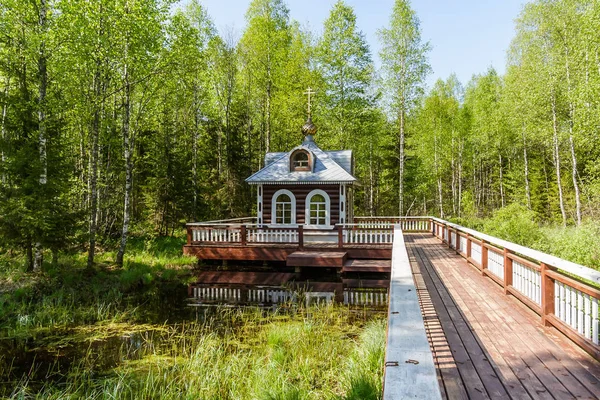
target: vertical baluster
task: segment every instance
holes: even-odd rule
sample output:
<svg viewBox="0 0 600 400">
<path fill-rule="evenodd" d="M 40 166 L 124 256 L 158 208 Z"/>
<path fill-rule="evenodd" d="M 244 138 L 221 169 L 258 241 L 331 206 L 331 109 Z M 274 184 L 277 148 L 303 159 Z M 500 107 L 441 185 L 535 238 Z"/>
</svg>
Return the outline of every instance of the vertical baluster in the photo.
<svg viewBox="0 0 600 400">
<path fill-rule="evenodd" d="M 529 298 L 531 299 L 531 270 L 530 268 L 526 268 L 525 271 L 525 284 L 527 285 L 526 288 L 525 295 Z"/>
<path fill-rule="evenodd" d="M 554 283 L 555 287 L 554 291 L 555 299 L 555 308 L 554 313 L 556 317 L 561 318 L 560 313 L 560 293 L 559 295 L 560 286 L 559 284 L 556 280 Z"/>
<path fill-rule="evenodd" d="M 592 340 L 597 346 L 599 343 L 599 316 L 598 303 L 599 303 L 598 299 L 594 298 L 592 300 Z"/>
<path fill-rule="evenodd" d="M 577 303 L 578 315 L 577 328 L 579 333 L 583 335 L 584 333 L 584 304 L 583 293 L 579 291 L 577 291 Z"/>
<path fill-rule="evenodd" d="M 584 298 L 584 335 L 587 339 L 591 339 L 591 305 L 590 296 L 586 294 Z"/>
<path fill-rule="evenodd" d="M 575 288 L 571 288 L 571 326 L 575 329 L 577 329 L 577 292 Z"/>
<path fill-rule="evenodd" d="M 567 299 L 566 301 L 567 295 L 567 291 L 564 283 L 560 283 L 561 287 L 560 289 L 561 305 L 561 318 L 565 323 L 567 320 Z"/>
<path fill-rule="evenodd" d="M 565 285 L 565 309 L 566 313 L 565 317 L 567 325 L 571 325 L 571 289 L 569 286 Z"/>
</svg>

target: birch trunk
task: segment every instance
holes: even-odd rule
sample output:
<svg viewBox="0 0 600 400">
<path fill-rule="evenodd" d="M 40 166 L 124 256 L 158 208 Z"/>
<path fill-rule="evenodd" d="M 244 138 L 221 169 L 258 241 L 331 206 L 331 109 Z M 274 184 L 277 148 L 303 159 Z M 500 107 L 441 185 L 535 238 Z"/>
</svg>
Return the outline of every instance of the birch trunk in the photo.
<svg viewBox="0 0 600 400">
<path fill-rule="evenodd" d="M 505 207 L 505 200 L 503 184 L 503 161 L 502 156 L 503 155 L 499 154 L 499 177 L 500 189 L 501 203 L 501 207 Z"/>
<path fill-rule="evenodd" d="M 194 131 L 192 137 L 192 171 L 193 199 L 193 214 L 194 218 L 198 218 L 197 214 L 198 200 L 198 191 L 197 168 L 198 149 L 199 127 L 199 117 L 200 110 L 198 96 L 198 87 L 196 86 L 194 90 L 195 101 L 194 120 Z"/>
<path fill-rule="evenodd" d="M 124 68 L 125 93 L 123 108 L 124 113 L 123 120 L 123 150 L 125 165 L 125 178 L 124 205 L 123 223 L 120 247 L 116 257 L 116 264 L 122 267 L 128 236 L 128 231 L 130 220 L 130 201 L 132 190 L 132 175 L 133 170 L 132 155 L 133 144 L 130 135 L 131 98 L 131 84 L 129 80 L 129 72 L 127 63 Z M 127 53 L 127 44 L 125 50 Z"/>
<path fill-rule="evenodd" d="M 567 219 L 566 218 L 566 214 L 564 206 L 562 186 L 561 180 L 560 161 L 559 145 L 558 134 L 558 126 L 556 108 L 556 99 L 553 91 L 552 93 L 552 106 L 553 128 L 553 157 L 556 170 L 557 186 L 558 186 L 559 202 L 563 223 L 563 226 L 566 226 Z"/>
<path fill-rule="evenodd" d="M 98 200 L 97 193 L 99 140 L 100 120 L 101 107 L 100 105 L 102 85 L 100 81 L 101 79 L 99 59 L 96 63 L 96 71 L 94 77 L 94 107 L 91 131 L 90 167 L 89 178 L 90 197 L 89 222 L 89 243 L 87 267 L 92 268 L 94 261 L 96 240 L 97 222 L 97 212 Z"/>
<path fill-rule="evenodd" d="M 526 194 L 527 205 L 528 209 L 532 209 L 531 200 L 531 196 L 529 176 L 528 158 L 527 151 L 527 144 L 525 132 L 525 124 L 523 124 L 522 136 L 523 140 L 523 146 L 524 168 L 524 174 Z"/>
<path fill-rule="evenodd" d="M 373 145 L 372 140 L 370 140 L 369 163 L 369 175 L 370 179 L 369 188 L 369 215 L 372 216 L 374 215 L 374 181 L 373 158 Z"/>
<path fill-rule="evenodd" d="M 577 160 L 575 152 L 575 148 L 573 134 L 573 130 L 575 114 L 575 106 L 571 98 L 571 82 L 569 60 L 569 50 L 568 46 L 565 46 L 565 63 L 567 83 L 567 91 L 569 99 L 569 141 L 572 164 L 572 179 L 575 191 L 576 209 L 576 218 L 578 227 L 581 223 L 581 206 L 580 191 L 577 176 Z"/>
<path fill-rule="evenodd" d="M 7 142 L 6 141 L 6 118 L 8 106 L 8 100 L 7 98 L 10 85 L 10 80 L 11 79 L 7 78 L 4 93 L 5 102 L 4 102 L 2 111 L 1 132 L 1 138 L 3 143 Z M 3 167 L 6 162 L 6 156 L 3 149 L 3 146 L 0 146 L 0 157 Z M 4 186 L 7 182 L 6 176 L 4 172 L 2 172 L 1 181 Z"/>
<path fill-rule="evenodd" d="M 451 145 L 451 183 L 452 201 L 452 205 L 453 215 L 457 215 L 456 210 L 456 204 L 457 206 L 456 197 L 457 193 L 456 182 L 456 170 L 454 150 L 455 143 L 454 132 L 452 132 Z"/>
<path fill-rule="evenodd" d="M 39 124 L 38 141 L 39 150 L 40 168 L 39 184 L 43 186 L 47 184 L 47 173 L 46 118 L 46 104 L 47 82 L 47 61 L 45 51 L 45 43 L 43 39 L 40 44 L 38 64 L 39 88 L 38 120 Z M 35 246 L 35 253 L 33 267 L 33 271 L 40 271 L 43 263 L 43 248 L 38 236 Z M 47 9 L 46 0 L 40 0 L 39 15 L 39 26 L 41 34 L 44 35 L 46 25 L 47 13 Z"/>
<path fill-rule="evenodd" d="M 463 179 L 462 173 L 463 167 L 462 163 L 463 155 L 463 141 L 461 140 L 459 141 L 458 164 L 458 216 L 461 217 L 462 201 L 462 177 Z"/>
<path fill-rule="evenodd" d="M 404 212 L 404 189 L 403 185 L 404 177 L 404 171 L 405 149 L 405 116 L 404 107 L 402 104 L 399 114 L 399 216 L 403 216 Z"/>
<path fill-rule="evenodd" d="M 439 173 L 438 161 L 437 144 L 437 135 L 434 135 L 434 168 L 436 173 L 437 181 L 438 196 L 439 206 L 440 218 L 444 218 L 443 209 L 443 203 L 442 184 L 441 177 Z"/>
</svg>

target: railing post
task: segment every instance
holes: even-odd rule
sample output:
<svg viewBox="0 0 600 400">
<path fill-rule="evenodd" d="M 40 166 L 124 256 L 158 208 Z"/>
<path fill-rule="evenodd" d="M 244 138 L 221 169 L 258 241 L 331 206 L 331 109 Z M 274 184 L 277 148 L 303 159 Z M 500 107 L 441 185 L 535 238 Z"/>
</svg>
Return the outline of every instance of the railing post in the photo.
<svg viewBox="0 0 600 400">
<path fill-rule="evenodd" d="M 303 236 L 304 234 L 303 229 L 303 225 L 299 225 L 298 228 L 298 247 L 300 251 L 304 250 L 304 240 Z"/>
<path fill-rule="evenodd" d="M 338 230 L 338 248 L 343 248 L 343 226 L 339 225 L 336 227 Z"/>
<path fill-rule="evenodd" d="M 186 226 L 187 236 L 187 244 L 190 245 L 191 245 L 192 241 L 192 231 L 191 226 Z"/>
<path fill-rule="evenodd" d="M 471 242 L 470 234 L 467 233 L 466 240 L 466 256 L 467 260 L 471 259 L 471 246 L 472 240 Z"/>
<path fill-rule="evenodd" d="M 241 225 L 240 234 L 240 239 L 242 247 L 247 245 L 247 232 L 246 225 Z"/>
<path fill-rule="evenodd" d="M 486 246 L 487 242 L 486 241 L 482 239 L 481 242 L 481 272 L 483 276 L 484 274 L 484 270 L 488 268 L 488 249 Z"/>
<path fill-rule="evenodd" d="M 547 316 L 554 313 L 555 305 L 554 280 L 546 274 L 548 267 L 545 263 L 541 263 L 541 307 L 541 313 L 542 323 L 544 326 L 548 326 L 552 325 L 547 321 Z"/>
<path fill-rule="evenodd" d="M 509 256 L 509 250 L 505 247 L 503 252 L 504 256 L 504 293 L 507 294 L 508 292 L 508 288 L 513 284 L 512 280 L 513 276 L 513 264 L 512 260 Z"/>
</svg>

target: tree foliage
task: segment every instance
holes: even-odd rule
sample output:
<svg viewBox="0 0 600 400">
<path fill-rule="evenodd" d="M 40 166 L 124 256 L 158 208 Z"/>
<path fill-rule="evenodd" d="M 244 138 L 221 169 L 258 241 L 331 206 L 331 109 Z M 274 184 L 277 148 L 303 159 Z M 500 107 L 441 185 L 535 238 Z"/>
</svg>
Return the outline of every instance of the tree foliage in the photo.
<svg viewBox="0 0 600 400">
<path fill-rule="evenodd" d="M 380 30 L 381 70 L 376 72 L 370 50 L 353 9 L 341 0 L 334 3 L 320 35 L 292 20 L 284 0 L 252 0 L 246 13 L 247 25 L 238 37 L 233 31 L 218 32 L 200 1 L 194 0 L 178 7 L 168 0 L 69 1 L 65 0 L 4 1 L 0 5 L 0 248 L 25 251 L 30 269 L 39 264 L 42 254 L 76 249 L 87 250 L 90 265 L 97 245 L 119 248 L 121 257 L 130 234 L 171 235 L 186 222 L 252 215 L 255 196 L 243 180 L 262 166 L 266 151 L 287 151 L 301 140 L 300 128 L 306 117 L 306 87 L 316 90 L 312 117 L 319 130 L 315 140 L 324 150 L 354 149 L 357 177 L 356 214 L 433 214 L 466 219 L 491 215 L 498 209 L 518 203 L 538 220 L 576 224 L 600 218 L 600 128 L 600 8 L 591 0 L 534 0 L 526 4 L 518 18 L 504 76 L 491 69 L 477 74 L 464 86 L 453 76 L 440 80 L 427 92 L 423 82 L 430 69 L 427 58 L 429 44 L 422 40 L 418 18 L 407 0 L 395 0 L 388 26 Z"/>
</svg>

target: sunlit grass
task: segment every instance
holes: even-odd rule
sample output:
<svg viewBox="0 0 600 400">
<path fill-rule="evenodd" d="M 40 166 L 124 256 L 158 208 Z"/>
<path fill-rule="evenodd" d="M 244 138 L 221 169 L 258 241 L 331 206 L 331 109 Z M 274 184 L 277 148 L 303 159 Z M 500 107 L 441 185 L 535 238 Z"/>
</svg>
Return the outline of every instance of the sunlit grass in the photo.
<svg viewBox="0 0 600 400">
<path fill-rule="evenodd" d="M 381 316 L 369 322 L 359 319 L 344 306 L 327 306 L 283 314 L 269 314 L 259 310 L 221 310 L 202 322 L 193 322 L 159 327 L 160 342 L 148 337 L 148 343 L 157 345 L 141 359 L 124 361 L 121 365 L 100 375 L 94 369 L 93 354 L 89 354 L 72 368 L 62 385 L 50 385 L 37 392 L 23 384 L 11 398 L 108 398 L 131 399 L 145 398 L 172 399 L 380 399 L 385 339 L 385 319 Z M 95 337 L 99 336 L 98 332 L 87 332 Z M 131 350 L 125 347 L 120 350 L 125 353 Z"/>
</svg>

